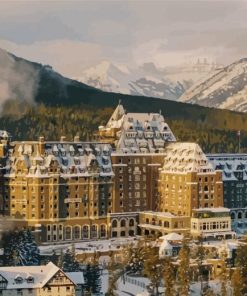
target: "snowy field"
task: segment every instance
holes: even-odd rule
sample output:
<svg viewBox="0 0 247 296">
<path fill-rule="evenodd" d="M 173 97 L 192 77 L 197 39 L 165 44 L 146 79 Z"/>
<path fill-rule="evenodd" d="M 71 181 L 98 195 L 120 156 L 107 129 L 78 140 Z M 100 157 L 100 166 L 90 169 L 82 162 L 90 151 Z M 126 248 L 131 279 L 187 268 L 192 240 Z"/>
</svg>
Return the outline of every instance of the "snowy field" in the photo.
<svg viewBox="0 0 247 296">
<path fill-rule="evenodd" d="M 106 240 L 87 241 L 83 241 L 74 243 L 55 244 L 50 245 L 52 244 L 43 245 L 39 247 L 41 255 L 50 255 L 54 252 L 55 252 L 60 255 L 61 249 L 64 253 L 68 248 L 71 248 L 74 244 L 75 248 L 76 254 L 89 253 L 93 253 L 98 251 L 103 252 L 111 251 L 115 251 L 119 249 L 123 246 L 133 243 L 136 243 L 138 240 L 138 238 L 132 237 L 129 238 L 118 238 Z"/>
</svg>

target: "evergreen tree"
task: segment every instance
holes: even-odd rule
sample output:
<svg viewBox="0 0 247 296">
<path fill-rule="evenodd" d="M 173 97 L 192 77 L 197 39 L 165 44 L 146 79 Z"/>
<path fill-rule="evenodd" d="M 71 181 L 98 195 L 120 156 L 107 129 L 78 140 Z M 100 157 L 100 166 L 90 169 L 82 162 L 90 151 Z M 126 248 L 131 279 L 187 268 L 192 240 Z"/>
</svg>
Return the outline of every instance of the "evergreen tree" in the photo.
<svg viewBox="0 0 247 296">
<path fill-rule="evenodd" d="M 175 290 L 174 286 L 175 282 L 175 272 L 174 267 L 172 263 L 172 261 L 170 257 L 168 257 L 164 259 L 164 280 L 165 292 L 165 296 L 171 296 L 175 295 Z"/>
<path fill-rule="evenodd" d="M 190 258 L 189 253 L 190 255 L 188 242 L 186 238 L 184 238 L 182 244 L 182 248 L 180 249 L 179 256 L 178 278 L 179 289 L 179 293 L 181 296 L 185 296 L 189 295 L 190 283 L 190 275 L 189 270 Z"/>
<path fill-rule="evenodd" d="M 66 253 L 64 254 L 63 259 L 62 270 L 65 272 L 75 272 L 80 271 L 80 269 L 79 262 L 76 260 L 75 255 L 75 249 L 73 245 L 70 251 L 70 249 L 67 249 Z"/>
<path fill-rule="evenodd" d="M 161 259 L 159 257 L 158 250 L 153 247 L 149 247 L 145 255 L 144 268 L 144 275 L 148 277 L 151 283 L 151 286 L 154 292 L 154 295 L 159 295 L 159 287 L 161 283 L 163 271 L 163 263 Z"/>
<path fill-rule="evenodd" d="M 59 257 L 58 258 L 57 265 L 61 270 L 63 267 L 63 260 L 64 254 L 63 256 L 63 251 L 61 248 L 60 253 Z"/>
<path fill-rule="evenodd" d="M 106 295 L 107 296 L 117 296 L 116 291 L 118 287 L 117 285 L 117 281 L 119 277 L 119 275 L 116 269 L 116 266 L 115 261 L 113 257 L 113 255 L 110 256 L 110 261 L 108 265 L 108 289 Z"/>
<path fill-rule="evenodd" d="M 245 295 L 247 292 L 247 244 L 242 244 L 238 247 L 237 252 L 237 254 L 236 263 L 240 270 L 241 278 L 241 285 L 242 285 L 241 289 L 242 295 Z"/>
<path fill-rule="evenodd" d="M 26 257 L 26 265 L 33 266 L 37 265 L 36 266 L 40 264 L 40 252 L 36 243 L 30 230 L 27 230 L 27 231 L 23 233 L 24 245 Z"/>
<path fill-rule="evenodd" d="M 16 260 L 15 262 L 16 257 L 16 253 L 15 251 L 17 247 L 17 239 L 16 241 L 17 236 L 17 232 L 11 231 L 10 232 L 4 233 L 3 234 L 2 238 L 3 256 L 3 265 L 6 266 L 15 266 L 16 264 Z"/>
<path fill-rule="evenodd" d="M 227 296 L 227 286 L 226 286 L 228 278 L 228 272 L 226 264 L 227 256 L 226 252 L 222 252 L 222 261 L 220 277 L 221 287 L 221 296 Z"/>
<path fill-rule="evenodd" d="M 124 252 L 125 254 L 125 261 L 127 273 L 128 272 L 135 274 L 141 274 L 142 270 L 143 270 L 145 257 L 146 253 L 146 241 L 143 241 L 139 240 L 137 244 L 137 246 L 135 246 L 132 244 L 128 245 Z"/>
<path fill-rule="evenodd" d="M 241 292 L 243 288 L 242 279 L 241 271 L 239 267 L 237 267 L 234 271 L 231 278 L 231 282 L 233 291 L 233 296 L 241 296 L 242 294 L 242 292 Z"/>
<path fill-rule="evenodd" d="M 91 264 L 87 264 L 86 268 L 84 271 L 85 286 L 85 290 L 86 290 L 88 294 L 90 291 L 95 295 L 99 295 L 101 290 L 101 274 L 97 256 L 96 257 L 96 253 Z"/>
<path fill-rule="evenodd" d="M 205 295 L 205 291 L 208 290 L 208 286 L 207 282 L 204 286 L 203 275 L 204 268 L 203 263 L 205 259 L 205 253 L 203 245 L 203 238 L 204 237 L 200 236 L 198 238 L 198 244 L 196 250 L 196 256 L 195 258 L 197 263 L 198 273 L 198 280 L 200 281 L 200 285 L 201 295 Z"/>
<path fill-rule="evenodd" d="M 39 250 L 35 241 L 34 240 L 32 235 L 30 231 L 12 231 L 3 235 L 3 238 L 2 238 L 4 254 L 3 258 L 3 262 L 5 266 L 17 266 L 15 265 L 26 266 L 39 265 L 40 261 L 40 257 Z"/>
</svg>

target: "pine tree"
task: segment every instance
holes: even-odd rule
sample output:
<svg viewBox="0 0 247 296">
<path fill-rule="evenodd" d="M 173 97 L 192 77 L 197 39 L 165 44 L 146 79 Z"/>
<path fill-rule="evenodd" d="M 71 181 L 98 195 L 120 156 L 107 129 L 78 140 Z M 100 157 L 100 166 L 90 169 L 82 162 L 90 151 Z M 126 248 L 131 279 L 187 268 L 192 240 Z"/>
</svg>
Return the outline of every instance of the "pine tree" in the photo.
<svg viewBox="0 0 247 296">
<path fill-rule="evenodd" d="M 75 249 L 73 245 L 70 251 L 68 248 L 65 254 L 64 253 L 63 259 L 62 270 L 66 272 L 75 272 L 80 271 L 80 269 L 79 262 L 76 260 L 75 255 Z"/>
<path fill-rule="evenodd" d="M 6 266 L 13 266 L 17 265 L 15 263 L 16 255 L 15 250 L 17 247 L 17 242 L 15 238 L 16 236 L 17 238 L 17 232 L 11 231 L 12 232 L 3 233 L 2 239 L 3 253 L 3 265 Z"/>
<path fill-rule="evenodd" d="M 222 252 L 222 261 L 220 277 L 221 287 L 221 296 L 227 296 L 227 288 L 226 284 L 228 279 L 228 272 L 226 264 L 227 256 L 226 252 Z"/>
<path fill-rule="evenodd" d="M 115 261 L 112 254 L 110 257 L 110 261 L 108 265 L 108 289 L 106 295 L 107 296 L 117 296 L 116 291 L 118 287 L 117 285 L 117 281 L 119 277 L 119 275 L 116 269 L 115 262 Z"/>
<path fill-rule="evenodd" d="M 178 278 L 179 282 L 178 281 L 179 287 L 179 293 L 181 296 L 185 296 L 189 295 L 190 283 L 190 278 L 189 267 L 190 261 L 188 241 L 185 237 L 182 243 L 182 248 L 180 249 L 179 256 Z"/>
<path fill-rule="evenodd" d="M 204 295 L 206 290 L 204 286 L 203 277 L 203 262 L 205 259 L 205 252 L 203 246 L 203 238 L 204 237 L 200 236 L 198 238 L 198 245 L 196 251 L 196 257 L 198 272 L 198 278 L 200 282 L 200 285 L 201 295 Z"/>
<path fill-rule="evenodd" d="M 3 235 L 2 241 L 3 241 L 4 258 L 3 261 L 4 265 L 9 266 L 17 266 L 15 265 L 26 266 L 39 265 L 40 261 L 40 257 L 39 250 L 35 241 L 34 240 L 32 235 L 30 231 L 12 231 Z"/>
<path fill-rule="evenodd" d="M 175 291 L 174 287 L 175 281 L 175 270 L 170 257 L 168 257 L 164 259 L 164 280 L 165 292 L 165 296 L 171 296 L 175 295 Z"/>
<path fill-rule="evenodd" d="M 146 241 L 141 241 L 139 240 L 137 244 L 137 246 L 135 246 L 132 244 L 128 245 L 124 252 L 125 252 L 125 256 L 126 270 L 131 273 L 136 274 L 141 274 L 142 271 L 144 266 L 144 262 L 146 250 Z"/>
<path fill-rule="evenodd" d="M 36 266 L 40 264 L 40 253 L 37 245 L 30 230 L 27 230 L 27 231 L 23 233 L 24 237 L 24 242 L 26 258 L 26 265 L 32 266 Z"/>
<path fill-rule="evenodd" d="M 101 274 L 97 256 L 96 257 L 96 253 L 91 264 L 87 264 L 86 268 L 84 271 L 85 286 L 85 290 L 86 290 L 88 294 L 90 291 L 94 294 L 96 295 L 100 294 L 101 288 Z"/>
<path fill-rule="evenodd" d="M 241 296 L 242 294 L 242 292 L 241 292 L 243 288 L 242 279 L 241 271 L 239 267 L 237 267 L 234 271 L 231 278 L 231 282 L 233 291 L 233 296 Z"/>
<path fill-rule="evenodd" d="M 163 271 L 163 263 L 161 259 L 159 257 L 158 251 L 153 247 L 149 247 L 145 255 L 144 268 L 144 273 L 149 279 L 151 283 L 151 286 L 155 294 L 153 295 L 159 295 L 159 287 L 161 283 Z"/>
<path fill-rule="evenodd" d="M 241 278 L 241 285 L 242 285 L 241 289 L 242 295 L 245 295 L 247 292 L 247 244 L 242 244 L 238 247 L 237 252 L 237 254 L 236 263 L 240 270 Z"/>
</svg>

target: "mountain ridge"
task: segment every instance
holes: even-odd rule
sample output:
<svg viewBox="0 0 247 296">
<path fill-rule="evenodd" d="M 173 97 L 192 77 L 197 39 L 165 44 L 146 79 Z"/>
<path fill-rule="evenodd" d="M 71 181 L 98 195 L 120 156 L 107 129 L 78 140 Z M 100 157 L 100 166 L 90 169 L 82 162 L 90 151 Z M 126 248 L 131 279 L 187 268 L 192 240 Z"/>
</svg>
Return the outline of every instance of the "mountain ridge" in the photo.
<svg viewBox="0 0 247 296">
<path fill-rule="evenodd" d="M 243 112 L 247 112 L 247 102 L 246 98 L 247 94 L 247 58 L 243 58 L 239 60 L 234 62 L 229 65 L 224 67 L 202 81 L 196 84 L 186 91 L 179 99 L 179 101 L 188 103 L 197 104 L 208 107 L 214 107 L 222 109 L 227 109 L 235 111 Z"/>
</svg>

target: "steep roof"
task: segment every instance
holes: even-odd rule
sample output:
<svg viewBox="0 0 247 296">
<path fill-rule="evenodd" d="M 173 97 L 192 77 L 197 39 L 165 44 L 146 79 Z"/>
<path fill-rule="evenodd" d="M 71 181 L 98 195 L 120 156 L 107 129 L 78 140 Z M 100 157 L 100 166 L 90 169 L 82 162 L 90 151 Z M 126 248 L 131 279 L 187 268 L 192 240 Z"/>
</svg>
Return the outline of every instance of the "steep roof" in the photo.
<svg viewBox="0 0 247 296">
<path fill-rule="evenodd" d="M 108 144 L 100 143 L 68 142 L 59 141 L 57 142 L 43 142 L 44 150 L 41 154 L 39 142 L 13 142 L 9 157 L 7 158 L 6 165 L 6 177 L 14 177 L 18 170 L 19 163 L 22 162 L 27 170 L 26 177 L 49 177 L 50 173 L 50 169 L 54 163 L 57 167 L 57 171 L 63 178 L 72 177 L 79 177 L 77 176 L 87 177 L 96 173 L 102 176 L 113 176 L 113 172 L 111 162 L 111 146 Z M 92 172 L 92 166 L 96 167 Z"/>
<path fill-rule="evenodd" d="M 4 267 L 0 267 L 0 275 L 1 275 L 6 279 L 8 283 L 7 285 L 7 289 L 19 289 L 38 288 L 42 288 L 60 269 L 55 265 L 51 262 L 50 261 L 47 265 L 35 266 L 18 266 Z M 33 278 L 33 281 L 28 282 L 26 278 Z M 17 279 L 18 278 L 22 279 L 22 281 L 16 281 Z M 68 278 L 72 281 L 73 281 L 70 277 Z"/>
<path fill-rule="evenodd" d="M 175 143 L 168 143 L 165 148 L 165 152 L 164 165 L 162 171 L 167 172 L 193 172 L 202 173 L 214 171 L 213 170 L 212 166 L 209 162 L 206 156 L 198 144 L 194 143 L 177 142 Z"/>
</svg>

